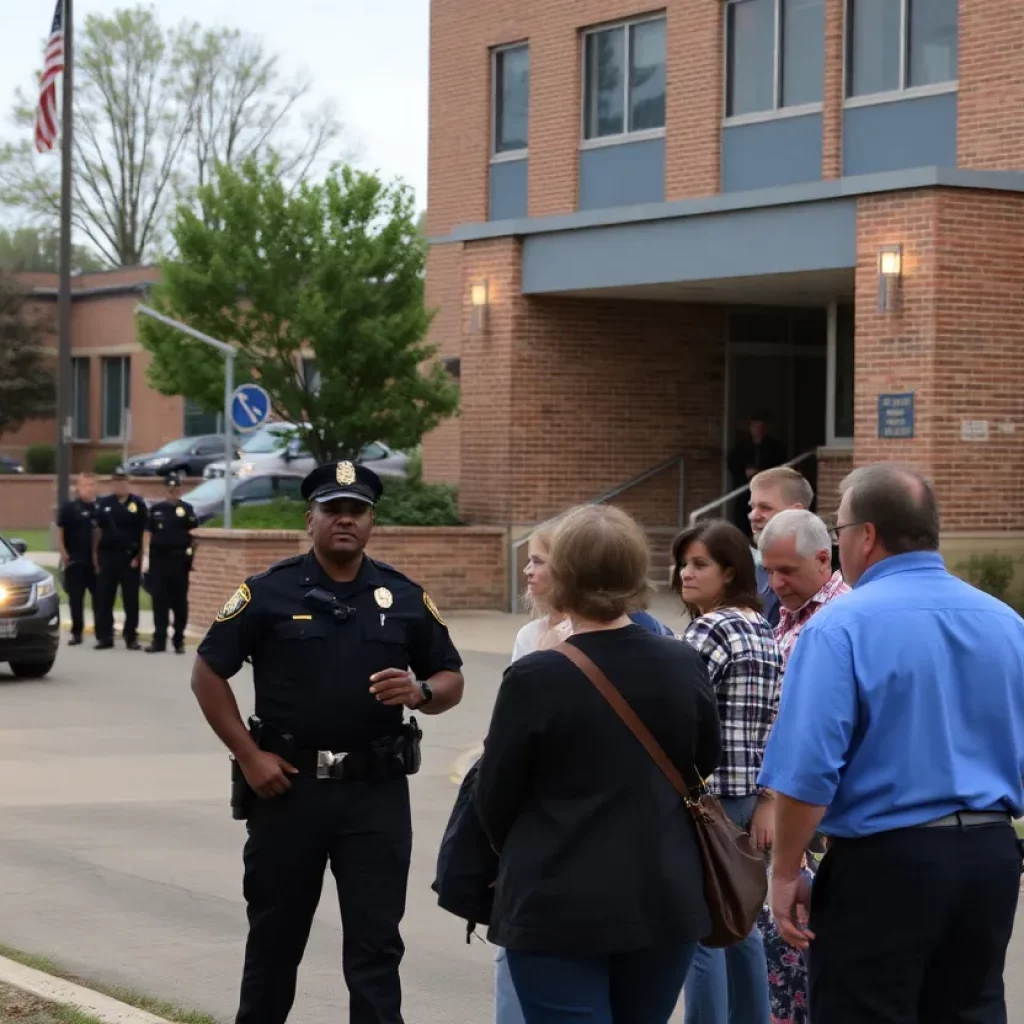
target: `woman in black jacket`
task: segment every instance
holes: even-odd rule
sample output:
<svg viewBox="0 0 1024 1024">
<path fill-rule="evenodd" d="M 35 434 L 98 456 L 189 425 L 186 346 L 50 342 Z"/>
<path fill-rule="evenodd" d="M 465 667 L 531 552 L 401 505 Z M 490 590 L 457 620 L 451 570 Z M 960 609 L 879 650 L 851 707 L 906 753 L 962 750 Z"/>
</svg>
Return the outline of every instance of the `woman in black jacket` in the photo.
<svg viewBox="0 0 1024 1024">
<path fill-rule="evenodd" d="M 557 650 L 533 653 L 508 667 L 499 693 L 479 769 L 476 797 L 480 819 L 501 859 L 489 938 L 508 949 L 508 961 L 527 1024 L 548 1024 L 585 1019 L 595 1024 L 665 1024 L 675 1008 L 696 943 L 709 932 L 710 922 L 703 892 L 701 859 L 691 818 L 673 788 L 620 718 L 582 672 Z M 574 644 L 604 670 L 686 778 L 709 775 L 719 763 L 720 733 L 715 699 L 703 661 L 687 644 L 649 633 L 626 616 L 646 591 L 649 551 L 641 530 L 627 514 L 615 508 L 591 506 L 569 514 L 556 530 L 550 557 L 554 607 L 572 618 Z"/>
</svg>

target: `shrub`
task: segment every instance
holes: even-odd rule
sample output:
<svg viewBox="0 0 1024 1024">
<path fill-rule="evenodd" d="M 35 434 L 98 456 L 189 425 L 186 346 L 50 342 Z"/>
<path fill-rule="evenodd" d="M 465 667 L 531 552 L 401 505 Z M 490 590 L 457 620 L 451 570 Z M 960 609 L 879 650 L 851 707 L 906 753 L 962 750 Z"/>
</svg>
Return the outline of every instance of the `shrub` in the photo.
<svg viewBox="0 0 1024 1024">
<path fill-rule="evenodd" d="M 97 454 L 94 460 L 93 469 L 96 474 L 101 475 L 110 475 L 118 467 L 122 464 L 122 454 L 118 452 L 102 452 Z"/>
<path fill-rule="evenodd" d="M 27 448 L 25 458 L 26 471 L 31 474 L 51 474 L 55 472 L 56 460 L 56 453 L 55 446 L 47 444 L 35 444 Z"/>
<path fill-rule="evenodd" d="M 1011 603 L 1011 589 L 1017 560 L 1011 556 L 994 553 L 981 553 L 972 555 L 966 562 L 958 564 L 955 568 L 958 575 L 979 589 L 1007 603 Z"/>
</svg>

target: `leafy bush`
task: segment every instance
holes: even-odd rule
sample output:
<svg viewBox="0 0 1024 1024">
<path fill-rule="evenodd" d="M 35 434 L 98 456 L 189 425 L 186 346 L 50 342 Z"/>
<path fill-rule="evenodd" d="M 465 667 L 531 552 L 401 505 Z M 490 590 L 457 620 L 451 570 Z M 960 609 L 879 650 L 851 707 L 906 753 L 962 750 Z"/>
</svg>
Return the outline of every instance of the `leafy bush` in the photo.
<svg viewBox="0 0 1024 1024">
<path fill-rule="evenodd" d="M 55 472 L 56 460 L 56 453 L 55 446 L 47 444 L 35 444 L 27 448 L 25 458 L 26 471 L 31 474 L 51 474 Z"/>
<path fill-rule="evenodd" d="M 427 526 L 454 526 L 460 524 L 457 506 L 457 488 L 446 485 L 428 485 L 409 482 L 386 481 L 384 494 L 376 509 L 376 521 L 378 525 Z M 281 499 L 267 504 L 243 506 L 233 509 L 232 526 L 241 529 L 288 530 L 304 530 L 306 505 L 300 501 Z M 219 515 L 204 525 L 211 527 L 220 527 L 224 524 Z"/>
<path fill-rule="evenodd" d="M 122 464 L 122 454 L 119 452 L 101 452 L 95 456 L 93 468 L 95 473 L 99 475 L 110 475 L 118 467 Z"/>
<path fill-rule="evenodd" d="M 979 553 L 973 555 L 965 562 L 958 564 L 955 568 L 959 576 L 979 589 L 1007 603 L 1011 603 L 1011 589 L 1017 560 L 1011 556 L 994 553 Z"/>
</svg>

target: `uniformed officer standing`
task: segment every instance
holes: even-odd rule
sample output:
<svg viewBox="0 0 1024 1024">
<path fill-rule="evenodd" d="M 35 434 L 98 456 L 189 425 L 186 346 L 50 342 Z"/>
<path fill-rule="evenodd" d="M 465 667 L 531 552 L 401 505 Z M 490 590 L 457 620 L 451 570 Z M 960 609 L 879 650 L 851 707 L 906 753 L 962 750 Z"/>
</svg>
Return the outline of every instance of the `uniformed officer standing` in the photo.
<svg viewBox="0 0 1024 1024">
<path fill-rule="evenodd" d="M 68 595 L 72 622 L 70 645 L 81 645 L 84 626 L 84 596 L 87 591 L 92 596 L 94 627 L 96 622 L 96 579 L 93 555 L 94 539 L 94 521 L 96 513 L 94 475 L 80 472 L 76 478 L 75 497 L 62 505 L 57 518 L 59 548 L 64 587 Z"/>
<path fill-rule="evenodd" d="M 97 600 L 96 619 L 97 649 L 108 649 L 114 646 L 114 627 L 113 612 L 117 593 L 120 586 L 125 616 L 123 635 L 129 650 L 140 650 L 137 638 L 139 611 L 139 593 L 143 539 L 147 518 L 147 508 L 142 498 L 129 492 L 127 472 L 120 466 L 113 474 L 114 493 L 100 497 L 97 506 L 96 522 L 99 529 L 96 539 Z"/>
<path fill-rule="evenodd" d="M 345 462 L 318 467 L 302 481 L 313 551 L 279 563 L 242 584 L 220 612 L 198 651 L 191 686 L 210 725 L 229 749 L 256 796 L 249 805 L 243 888 L 250 920 L 237 1024 L 283 1024 L 294 1001 L 297 972 L 320 896 L 325 868 L 329 862 L 337 884 L 343 929 L 343 970 L 350 994 L 350 1024 L 402 1024 L 399 966 L 405 949 L 398 929 L 404 910 L 411 849 L 411 817 L 407 776 L 418 770 L 418 731 L 413 723 L 403 726 L 403 707 L 434 715 L 457 705 L 462 695 L 461 659 L 432 600 L 414 581 L 363 554 L 373 528 L 373 507 L 383 491 L 379 478 L 366 468 Z M 246 729 L 228 681 L 248 658 L 253 666 L 256 717 Z"/>
<path fill-rule="evenodd" d="M 165 652 L 169 617 L 172 610 L 174 617 L 173 644 L 177 654 L 185 654 L 184 635 L 188 617 L 188 587 L 193 558 L 193 545 L 191 531 L 200 525 L 191 504 L 180 500 L 181 480 L 175 472 L 165 477 L 168 495 L 166 499 L 155 504 L 149 509 L 144 564 L 148 561 L 147 582 L 153 605 L 154 632 L 151 644 L 146 649 L 147 653 Z"/>
</svg>

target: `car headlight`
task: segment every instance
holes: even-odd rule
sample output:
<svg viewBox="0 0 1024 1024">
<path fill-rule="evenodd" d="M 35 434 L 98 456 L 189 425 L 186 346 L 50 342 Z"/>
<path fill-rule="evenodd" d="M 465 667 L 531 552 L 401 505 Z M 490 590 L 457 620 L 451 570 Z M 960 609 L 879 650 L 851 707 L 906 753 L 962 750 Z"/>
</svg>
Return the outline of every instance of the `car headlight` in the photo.
<svg viewBox="0 0 1024 1024">
<path fill-rule="evenodd" d="M 252 462 L 247 462 L 239 465 L 235 471 L 235 475 L 241 476 L 253 473 L 257 467 Z"/>
<path fill-rule="evenodd" d="M 154 467 L 159 467 L 167 464 L 172 460 L 168 457 L 163 457 L 151 460 L 149 464 Z"/>
<path fill-rule="evenodd" d="M 50 579 L 38 582 L 36 585 L 36 600 L 39 601 L 45 598 L 51 597 L 56 594 L 56 586 L 54 581 L 51 577 Z"/>
<path fill-rule="evenodd" d="M 9 597 L 10 593 L 9 589 L 0 582 L 0 608 L 5 604 Z"/>
</svg>

